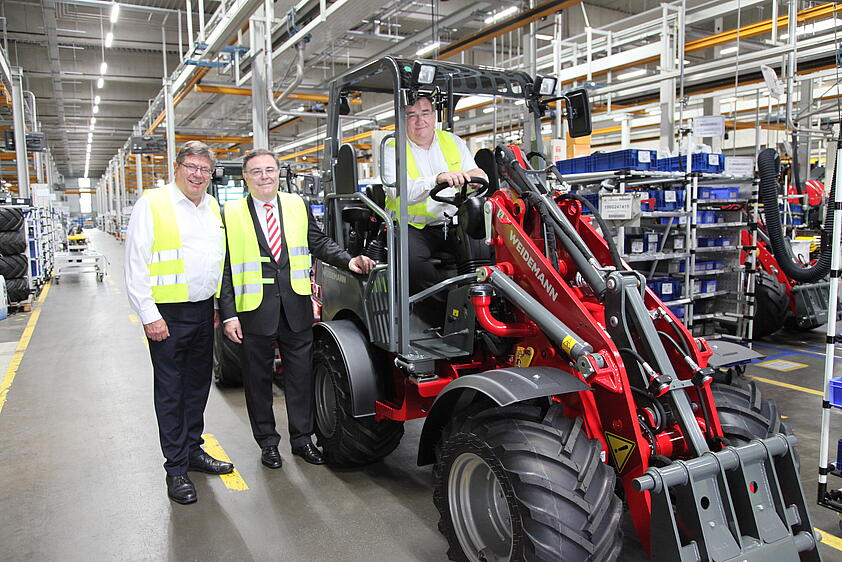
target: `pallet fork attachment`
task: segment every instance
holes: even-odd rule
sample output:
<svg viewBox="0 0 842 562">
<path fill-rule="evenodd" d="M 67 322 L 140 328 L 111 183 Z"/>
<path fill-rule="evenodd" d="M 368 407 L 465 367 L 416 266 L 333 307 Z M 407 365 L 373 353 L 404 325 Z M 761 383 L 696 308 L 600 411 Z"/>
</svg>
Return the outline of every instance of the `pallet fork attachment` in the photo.
<svg viewBox="0 0 842 562">
<path fill-rule="evenodd" d="M 654 561 L 770 562 L 799 560 L 809 562 L 822 560 L 817 547 L 818 540 L 812 527 L 793 454 L 796 437 L 778 434 L 765 439 L 757 439 L 737 447 L 729 446 L 718 452 L 707 452 L 696 458 L 686 461 L 679 460 L 660 468 L 650 467 L 644 475 L 634 480 L 633 485 L 636 491 L 649 491 L 652 503 L 651 528 L 651 556 Z"/>
</svg>

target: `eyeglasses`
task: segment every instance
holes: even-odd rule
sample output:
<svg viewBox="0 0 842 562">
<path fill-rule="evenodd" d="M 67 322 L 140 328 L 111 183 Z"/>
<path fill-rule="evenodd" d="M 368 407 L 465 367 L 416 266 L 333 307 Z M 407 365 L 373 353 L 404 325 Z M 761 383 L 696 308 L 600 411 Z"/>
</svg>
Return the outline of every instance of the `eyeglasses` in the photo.
<svg viewBox="0 0 842 562">
<path fill-rule="evenodd" d="M 278 168 L 272 167 L 262 169 L 258 168 L 245 171 L 247 174 L 253 177 L 259 177 L 262 175 L 273 176 L 278 172 Z"/>
<path fill-rule="evenodd" d="M 192 164 L 179 164 L 188 170 L 188 173 L 194 173 L 192 174 L 198 173 L 202 175 L 210 175 L 212 171 L 212 168 L 202 167 L 196 166 Z"/>
</svg>

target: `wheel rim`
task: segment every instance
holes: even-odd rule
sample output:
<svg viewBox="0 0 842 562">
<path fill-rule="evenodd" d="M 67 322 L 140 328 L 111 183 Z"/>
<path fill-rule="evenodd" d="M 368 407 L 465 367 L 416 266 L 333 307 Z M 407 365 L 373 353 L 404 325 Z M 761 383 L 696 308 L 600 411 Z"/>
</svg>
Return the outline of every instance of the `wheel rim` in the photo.
<svg viewBox="0 0 842 562">
<path fill-rule="evenodd" d="M 336 395 L 332 379 L 326 367 L 320 364 L 315 369 L 315 381 L 316 391 L 315 395 L 316 403 L 316 421 L 319 429 L 324 437 L 331 438 L 334 434 L 337 425 L 336 408 Z"/>
<path fill-rule="evenodd" d="M 512 541 L 512 526 L 509 506 L 503 489 L 495 474 L 484 460 L 473 453 L 464 453 L 455 460 L 451 468 L 448 479 L 448 502 L 455 532 L 463 551 L 468 559 L 475 561 L 502 561 L 511 559 Z"/>
</svg>

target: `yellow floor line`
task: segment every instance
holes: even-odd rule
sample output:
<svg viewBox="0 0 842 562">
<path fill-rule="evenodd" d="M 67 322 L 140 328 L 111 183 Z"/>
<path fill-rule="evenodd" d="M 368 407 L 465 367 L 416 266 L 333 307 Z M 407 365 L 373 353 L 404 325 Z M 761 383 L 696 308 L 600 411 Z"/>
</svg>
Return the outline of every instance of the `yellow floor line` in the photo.
<svg viewBox="0 0 842 562">
<path fill-rule="evenodd" d="M 116 287 L 116 283 L 114 280 L 109 277 L 107 280 L 110 286 L 111 285 L 112 287 Z"/>
<path fill-rule="evenodd" d="M 40 315 L 41 310 L 38 308 L 32 312 L 13 356 L 9 364 L 5 375 L 0 385 L 0 413 L 6 402 L 8 393 L 15 378 L 22 359 Z"/>
<path fill-rule="evenodd" d="M 773 385 L 778 386 L 785 388 L 824 397 L 824 393 L 821 391 L 799 386 L 774 380 L 762 377 L 754 376 L 752 374 L 751 378 L 754 380 Z"/>
<path fill-rule="evenodd" d="M 133 314 L 128 314 L 128 316 L 131 322 L 137 324 L 135 323 L 139 323 L 139 319 L 137 315 Z"/>
<path fill-rule="evenodd" d="M 828 546 L 842 551 L 842 539 L 816 527 L 813 528 L 817 531 L 823 536 L 821 542 Z"/>
<path fill-rule="evenodd" d="M 203 434 L 202 437 L 204 440 L 204 451 L 214 458 L 227 462 L 231 462 L 229 458 L 213 434 Z M 235 467 L 234 472 L 220 476 L 226 487 L 232 490 L 242 491 L 249 489 L 247 485 Z"/>
<path fill-rule="evenodd" d="M 39 297 L 36 302 L 43 303 L 46 298 L 46 297 L 51 285 L 51 281 L 47 281 L 45 284 Z"/>
</svg>

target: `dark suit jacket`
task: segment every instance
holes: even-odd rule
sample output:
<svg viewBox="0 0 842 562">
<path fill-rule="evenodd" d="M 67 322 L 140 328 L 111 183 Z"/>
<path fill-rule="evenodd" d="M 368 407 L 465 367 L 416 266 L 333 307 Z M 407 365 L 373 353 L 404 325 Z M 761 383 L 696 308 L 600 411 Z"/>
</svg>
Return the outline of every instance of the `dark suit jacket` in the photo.
<svg viewBox="0 0 842 562">
<path fill-rule="evenodd" d="M 278 326 L 279 316 L 282 309 L 292 331 L 297 332 L 310 328 L 314 320 L 311 300 L 309 296 L 299 295 L 293 291 L 290 284 L 289 263 L 282 213 L 278 213 L 283 240 L 283 244 L 279 264 L 274 261 L 267 241 L 260 226 L 252 197 L 248 195 L 248 205 L 257 237 L 261 255 L 271 260 L 262 264 L 262 276 L 267 279 L 274 278 L 276 283 L 263 285 L 263 296 L 261 304 L 256 310 L 237 313 L 235 306 L 230 260 L 227 254 L 219 303 L 220 312 L 222 320 L 238 316 L 243 332 L 264 335 L 274 334 Z M 314 219 L 308 206 L 306 206 L 308 215 L 308 243 L 311 255 L 320 260 L 340 268 L 347 269 L 352 256 L 322 232 Z"/>
</svg>

